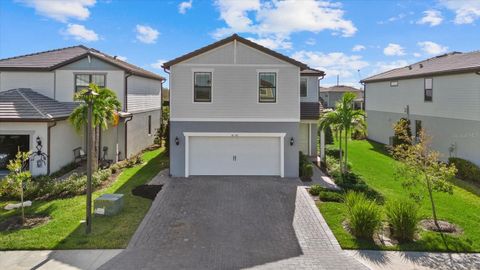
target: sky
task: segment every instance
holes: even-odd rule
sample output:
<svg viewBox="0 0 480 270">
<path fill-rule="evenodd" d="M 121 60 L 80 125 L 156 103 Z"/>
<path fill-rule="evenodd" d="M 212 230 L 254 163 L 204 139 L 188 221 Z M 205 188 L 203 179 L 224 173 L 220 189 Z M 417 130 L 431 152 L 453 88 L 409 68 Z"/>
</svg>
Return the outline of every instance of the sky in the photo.
<svg viewBox="0 0 480 270">
<path fill-rule="evenodd" d="M 9 57 L 81 44 L 118 57 L 153 72 L 166 76 L 161 67 L 162 63 L 236 33 L 327 73 L 321 84 L 327 86 L 336 84 L 338 75 L 340 84 L 358 86 L 360 79 L 394 68 L 403 66 L 451 51 L 466 52 L 480 50 L 480 0 L 376 1 L 360 0 L 339 1 L 313 0 L 217 0 L 213 1 L 201 0 L 175 1 L 127 0 L 0 0 L 0 59 Z"/>
</svg>

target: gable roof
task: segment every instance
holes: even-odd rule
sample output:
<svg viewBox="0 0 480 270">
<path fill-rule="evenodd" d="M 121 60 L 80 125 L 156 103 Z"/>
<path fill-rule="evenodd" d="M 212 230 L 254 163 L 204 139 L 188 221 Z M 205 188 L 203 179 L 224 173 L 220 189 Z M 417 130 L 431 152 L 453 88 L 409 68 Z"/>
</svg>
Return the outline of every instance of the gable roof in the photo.
<svg viewBox="0 0 480 270">
<path fill-rule="evenodd" d="M 480 51 L 476 51 L 474 52 L 465 53 L 457 52 L 453 52 L 441 55 L 421 61 L 411 65 L 394 69 L 363 79 L 361 82 L 370 82 L 385 81 L 395 79 L 402 79 L 420 77 L 435 75 L 444 75 L 471 72 L 476 72 L 480 71 Z"/>
<path fill-rule="evenodd" d="M 7 122 L 12 121 L 49 121 L 67 119 L 70 114 L 78 105 L 78 103 L 72 102 L 60 102 L 43 95 L 28 88 L 20 88 L 0 92 L 0 121 Z"/>
<path fill-rule="evenodd" d="M 164 63 L 164 64 L 161 66 L 169 70 L 171 66 L 196 56 L 229 43 L 235 40 L 255 49 L 272 56 L 294 65 L 300 67 L 301 71 L 310 68 L 305 64 L 300 62 L 292 58 L 286 56 L 256 43 L 251 41 L 236 34 L 234 34 L 226 38 L 211 44 L 196 50 L 174 59 Z"/>
<path fill-rule="evenodd" d="M 134 75 L 157 80 L 165 80 L 163 77 L 134 65 L 126 62 L 94 49 L 86 47 L 82 45 L 70 47 L 18 56 L 4 59 L 0 59 L 0 71 L 51 71 L 89 56 L 94 57 L 106 62 Z"/>
<path fill-rule="evenodd" d="M 336 86 L 326 87 L 320 87 L 320 92 L 363 92 L 363 90 L 349 86 L 343 85 L 334 85 Z"/>
<path fill-rule="evenodd" d="M 301 76 L 325 76 L 325 72 L 323 72 L 323 71 L 311 68 L 306 68 L 308 69 L 303 70 L 300 72 Z"/>
</svg>

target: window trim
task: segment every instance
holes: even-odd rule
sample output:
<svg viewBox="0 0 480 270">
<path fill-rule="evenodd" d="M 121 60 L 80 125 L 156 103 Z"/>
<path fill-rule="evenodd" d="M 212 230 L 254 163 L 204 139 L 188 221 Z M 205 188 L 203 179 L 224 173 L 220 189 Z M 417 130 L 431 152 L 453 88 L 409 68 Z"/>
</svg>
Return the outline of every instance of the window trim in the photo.
<svg viewBox="0 0 480 270">
<path fill-rule="evenodd" d="M 424 102 L 433 102 L 433 94 L 434 82 L 433 77 L 426 77 L 428 78 L 424 78 Z M 431 79 L 431 88 L 429 89 L 426 88 L 426 83 L 428 79 Z M 427 100 L 426 90 L 427 92 L 427 90 L 431 90 L 431 95 L 429 100 Z"/>
<path fill-rule="evenodd" d="M 77 75 L 89 75 L 89 83 L 91 83 L 92 75 L 103 75 L 104 77 L 104 86 L 102 87 L 106 88 L 107 86 L 107 77 L 108 73 L 104 72 L 74 72 L 73 75 L 73 87 L 74 93 L 77 93 L 76 86 L 76 79 Z"/>
<path fill-rule="evenodd" d="M 390 87 L 398 87 L 399 85 L 399 84 L 398 80 L 392 80 L 394 81 L 390 81 Z"/>
<path fill-rule="evenodd" d="M 256 96 L 257 104 L 276 104 L 278 103 L 279 95 L 278 97 L 279 89 L 278 84 L 279 78 L 279 74 L 278 69 L 258 69 L 257 71 Z M 260 73 L 275 73 L 275 101 L 273 102 L 264 102 L 260 101 Z"/>
<path fill-rule="evenodd" d="M 211 104 L 213 103 L 213 99 L 214 77 L 214 70 L 212 69 L 192 69 L 192 103 L 195 104 Z M 196 101 L 195 98 L 195 73 L 209 73 L 211 74 L 211 78 L 210 97 L 210 101 Z"/>
<path fill-rule="evenodd" d="M 308 78 L 304 77 L 300 77 L 300 96 L 301 98 L 305 98 L 308 97 Z M 301 88 L 302 80 L 304 80 L 306 84 L 305 86 L 306 86 L 305 90 L 305 94 L 306 95 L 302 96 L 302 92 Z"/>
</svg>

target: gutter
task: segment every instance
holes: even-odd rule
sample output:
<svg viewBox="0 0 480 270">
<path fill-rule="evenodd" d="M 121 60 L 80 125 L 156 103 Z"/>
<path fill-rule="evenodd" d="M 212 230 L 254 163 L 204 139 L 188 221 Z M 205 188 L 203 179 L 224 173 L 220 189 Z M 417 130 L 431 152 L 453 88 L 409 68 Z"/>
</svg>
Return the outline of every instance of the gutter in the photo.
<svg viewBox="0 0 480 270">
<path fill-rule="evenodd" d="M 127 72 L 124 78 L 124 103 L 123 105 L 124 109 L 123 111 L 127 112 L 128 110 L 127 98 L 128 92 L 128 77 L 132 76 L 132 74 Z M 131 120 L 133 118 L 133 114 L 131 117 L 124 122 L 124 154 L 125 160 L 127 157 L 128 138 L 127 127 L 127 122 Z"/>
<path fill-rule="evenodd" d="M 57 124 L 57 122 L 55 120 L 51 125 L 49 122 L 47 129 L 47 175 L 50 175 L 50 170 L 51 166 L 50 162 L 51 150 L 51 128 L 55 127 Z"/>
<path fill-rule="evenodd" d="M 125 120 L 124 125 L 124 140 L 125 138 L 124 147 L 124 158 L 127 159 L 127 150 L 128 142 L 127 144 L 128 139 L 127 124 L 127 122 L 131 121 L 133 118 L 133 113 L 129 118 Z"/>
</svg>

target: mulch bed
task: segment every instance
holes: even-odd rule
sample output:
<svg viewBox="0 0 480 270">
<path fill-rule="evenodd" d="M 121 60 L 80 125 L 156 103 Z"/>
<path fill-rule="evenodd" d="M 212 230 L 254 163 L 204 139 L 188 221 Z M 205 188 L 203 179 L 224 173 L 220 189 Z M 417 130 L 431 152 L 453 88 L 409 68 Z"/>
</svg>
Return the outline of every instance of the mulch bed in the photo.
<svg viewBox="0 0 480 270">
<path fill-rule="evenodd" d="M 448 233 L 456 234 L 460 234 L 462 231 L 458 226 L 447 221 L 439 220 L 438 221 L 440 227 L 440 231 L 439 229 L 435 224 L 433 219 L 425 219 L 421 221 L 420 222 L 420 226 L 424 229 L 430 231 Z"/>
<path fill-rule="evenodd" d="M 50 220 L 50 216 L 45 216 L 38 215 L 34 216 L 26 216 L 25 218 L 25 222 L 22 227 L 21 217 L 19 216 L 14 216 L 7 219 L 0 223 L 0 232 L 7 231 L 11 231 L 21 229 L 29 229 L 42 225 L 46 223 Z"/>
<path fill-rule="evenodd" d="M 160 192 L 163 186 L 164 185 L 141 185 L 136 187 L 132 190 L 132 194 L 136 196 L 138 196 L 152 200 L 154 200 L 158 192 Z"/>
</svg>

